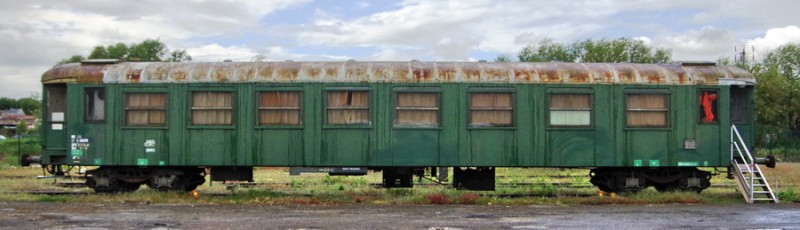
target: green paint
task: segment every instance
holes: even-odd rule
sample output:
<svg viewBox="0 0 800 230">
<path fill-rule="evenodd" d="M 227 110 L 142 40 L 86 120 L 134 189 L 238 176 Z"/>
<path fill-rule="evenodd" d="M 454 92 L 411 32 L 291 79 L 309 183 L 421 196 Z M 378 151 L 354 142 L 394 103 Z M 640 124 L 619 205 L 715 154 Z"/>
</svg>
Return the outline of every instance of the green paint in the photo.
<svg viewBox="0 0 800 230">
<path fill-rule="evenodd" d="M 690 161 L 692 162 L 688 161 L 680 161 L 679 163 L 678 161 L 678 166 L 699 166 L 699 163 L 698 162 Z M 707 161 L 706 164 L 707 166 Z"/>
<path fill-rule="evenodd" d="M 72 151 L 70 152 L 72 156 L 83 156 L 83 150 L 77 149 L 72 149 L 74 150 L 70 150 Z"/>
<path fill-rule="evenodd" d="M 681 161 L 712 167 L 726 165 L 729 159 L 730 147 L 727 129 L 730 125 L 730 115 L 721 112 L 719 125 L 702 125 L 695 119 L 698 113 L 697 96 L 700 85 L 628 85 L 554 84 L 428 83 L 424 84 L 352 83 L 291 83 L 113 84 L 69 84 L 67 95 L 65 130 L 47 130 L 43 134 L 43 164 L 54 157 L 77 156 L 88 159 L 102 159 L 96 165 L 149 165 L 149 161 L 141 162 L 139 158 L 155 159 L 153 165 L 286 166 L 454 166 L 563 167 L 660 167 L 660 159 L 669 167 Z M 160 127 L 126 127 L 123 122 L 84 123 L 84 87 L 106 87 L 106 121 L 124 121 L 123 103 L 126 92 L 167 93 L 167 124 Z M 393 121 L 397 88 L 419 86 L 439 89 L 439 126 L 435 128 L 396 128 Z M 325 88 L 350 86 L 370 88 L 370 125 L 358 127 L 330 127 L 325 125 Z M 489 87 L 514 89 L 513 128 L 469 128 L 469 89 Z M 669 128 L 626 128 L 624 95 L 627 89 L 660 89 L 669 91 Z M 187 120 L 191 117 L 188 93 L 192 91 L 223 90 L 235 92 L 233 118 L 235 124 L 228 126 L 192 127 Z M 256 93 L 265 90 L 296 90 L 302 92 L 302 126 L 262 126 L 257 124 L 258 104 Z M 592 126 L 579 128 L 548 127 L 548 93 L 577 92 L 592 93 Z M 65 141 L 70 139 L 66 131 L 90 139 L 94 142 L 89 150 L 72 151 Z M 729 111 L 729 86 L 703 85 L 703 89 L 719 89 L 719 111 Z M 158 152 L 143 153 L 142 145 L 148 139 L 158 143 Z M 745 139 L 751 139 L 755 125 L 737 125 Z M 694 137 L 698 144 L 695 150 L 683 150 L 683 140 Z"/>
<path fill-rule="evenodd" d="M 144 158 L 140 158 L 138 159 L 137 160 L 137 165 L 141 166 L 145 166 L 149 165 L 149 163 L 148 159 Z"/>
<path fill-rule="evenodd" d="M 102 165 L 103 162 L 101 158 L 95 158 L 93 161 L 94 165 Z"/>
</svg>

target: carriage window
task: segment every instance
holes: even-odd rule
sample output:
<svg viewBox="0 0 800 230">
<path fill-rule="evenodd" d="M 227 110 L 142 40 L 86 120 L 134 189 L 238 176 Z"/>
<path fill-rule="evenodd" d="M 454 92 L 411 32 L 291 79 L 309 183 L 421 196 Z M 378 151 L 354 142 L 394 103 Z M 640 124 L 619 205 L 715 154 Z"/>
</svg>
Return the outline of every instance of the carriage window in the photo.
<svg viewBox="0 0 800 230">
<path fill-rule="evenodd" d="M 162 126 L 166 124 L 166 105 L 167 98 L 165 93 L 129 93 L 125 95 L 125 113 L 126 125 L 133 126 Z"/>
<path fill-rule="evenodd" d="M 591 99 L 590 94 L 549 94 L 549 106 L 550 112 L 549 116 L 550 122 L 550 126 L 561 127 L 583 127 L 591 125 Z"/>
<path fill-rule="evenodd" d="M 668 127 L 668 95 L 664 94 L 626 94 L 627 118 L 627 127 Z"/>
<path fill-rule="evenodd" d="M 259 108 L 258 106 L 259 125 L 298 125 L 302 124 L 301 111 L 301 92 L 293 91 L 271 91 L 269 92 L 260 92 L 259 95 Z"/>
<path fill-rule="evenodd" d="M 63 85 L 47 85 L 45 89 L 46 91 L 47 102 L 46 107 L 48 113 L 47 120 L 51 122 L 64 122 L 66 117 L 64 117 L 66 110 L 66 87 Z"/>
<path fill-rule="evenodd" d="M 407 92 L 400 92 L 396 94 L 395 123 L 395 127 L 439 127 L 439 93 Z"/>
<path fill-rule="evenodd" d="M 369 91 L 351 91 L 331 91 L 327 92 L 327 104 L 326 108 L 327 114 L 327 124 L 334 125 L 370 125 L 369 108 Z"/>
<path fill-rule="evenodd" d="M 513 93 L 503 92 L 479 93 L 470 93 L 470 126 L 477 127 L 482 127 L 513 126 L 513 110 L 512 103 Z"/>
<path fill-rule="evenodd" d="M 85 121 L 90 122 L 103 122 L 105 119 L 105 111 L 104 107 L 105 105 L 105 101 L 104 88 L 85 88 L 84 93 L 84 104 L 85 112 L 84 110 Z"/>
<path fill-rule="evenodd" d="M 233 115 L 233 92 L 193 92 L 192 95 L 191 120 L 193 125 L 232 125 L 233 123 L 232 119 Z"/>
<path fill-rule="evenodd" d="M 730 94 L 730 112 L 731 122 L 734 124 L 748 124 L 750 120 L 750 93 L 753 87 L 731 87 Z"/>
<path fill-rule="evenodd" d="M 709 124 L 718 122 L 718 92 L 715 90 L 701 90 L 699 97 L 699 106 L 700 104 L 699 113 L 700 122 Z"/>
</svg>

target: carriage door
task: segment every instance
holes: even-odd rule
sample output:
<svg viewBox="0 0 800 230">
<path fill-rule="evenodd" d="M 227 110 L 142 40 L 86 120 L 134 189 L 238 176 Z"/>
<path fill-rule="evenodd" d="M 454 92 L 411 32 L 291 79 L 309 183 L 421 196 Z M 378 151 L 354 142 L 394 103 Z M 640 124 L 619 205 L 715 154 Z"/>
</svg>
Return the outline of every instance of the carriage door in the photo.
<svg viewBox="0 0 800 230">
<path fill-rule="evenodd" d="M 754 135 L 753 122 L 753 109 L 752 102 L 753 104 L 752 96 L 753 86 L 736 85 L 732 85 L 730 92 L 730 114 L 731 124 L 736 126 L 745 142 L 748 146 L 752 146 L 754 144 L 753 139 Z"/>
<path fill-rule="evenodd" d="M 392 133 L 392 147 L 393 145 L 392 162 L 393 165 L 411 166 L 431 166 L 439 164 L 440 134 L 441 120 L 440 116 L 441 98 L 441 91 L 437 88 L 394 88 L 394 99 Z"/>
<path fill-rule="evenodd" d="M 44 97 L 46 101 L 45 109 L 44 113 L 45 123 L 42 127 L 43 131 L 43 151 L 42 164 L 62 164 L 66 163 L 67 140 L 66 131 L 66 127 L 67 89 L 66 84 L 50 84 L 45 86 L 45 93 Z"/>
</svg>

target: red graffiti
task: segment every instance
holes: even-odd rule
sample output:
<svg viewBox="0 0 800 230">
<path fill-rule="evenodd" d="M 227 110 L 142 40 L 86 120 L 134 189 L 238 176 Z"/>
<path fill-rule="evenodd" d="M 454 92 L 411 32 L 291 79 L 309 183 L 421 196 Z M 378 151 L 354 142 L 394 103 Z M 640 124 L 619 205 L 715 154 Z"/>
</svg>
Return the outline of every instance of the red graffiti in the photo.
<svg viewBox="0 0 800 230">
<path fill-rule="evenodd" d="M 715 93 L 703 92 L 703 93 L 700 98 L 700 102 L 704 112 L 704 116 L 703 121 L 706 122 L 712 122 L 715 120 L 715 116 L 713 112 L 712 107 L 713 101 L 717 100 L 717 96 Z"/>
</svg>

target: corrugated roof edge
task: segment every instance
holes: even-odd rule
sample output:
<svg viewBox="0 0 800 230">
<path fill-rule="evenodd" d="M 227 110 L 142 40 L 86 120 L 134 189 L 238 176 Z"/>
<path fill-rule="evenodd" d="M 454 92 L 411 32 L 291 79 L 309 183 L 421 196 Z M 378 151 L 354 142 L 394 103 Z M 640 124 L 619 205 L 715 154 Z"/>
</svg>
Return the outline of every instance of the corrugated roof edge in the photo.
<svg viewBox="0 0 800 230">
<path fill-rule="evenodd" d="M 278 83 L 301 82 L 340 82 L 433 83 L 459 82 L 496 83 L 511 83 L 588 84 L 621 84 L 712 85 L 721 84 L 720 79 L 742 79 L 748 82 L 755 82 L 753 75 L 739 68 L 727 66 L 668 64 L 594 63 L 561 63 L 557 62 L 539 63 L 454 62 L 363 62 L 347 61 L 345 62 L 188 62 L 184 63 L 164 62 L 129 62 L 101 65 L 84 65 L 70 64 L 57 66 L 47 71 L 42 78 L 43 83 L 68 82 L 143 83 L 241 82 L 274 82 Z"/>
</svg>

